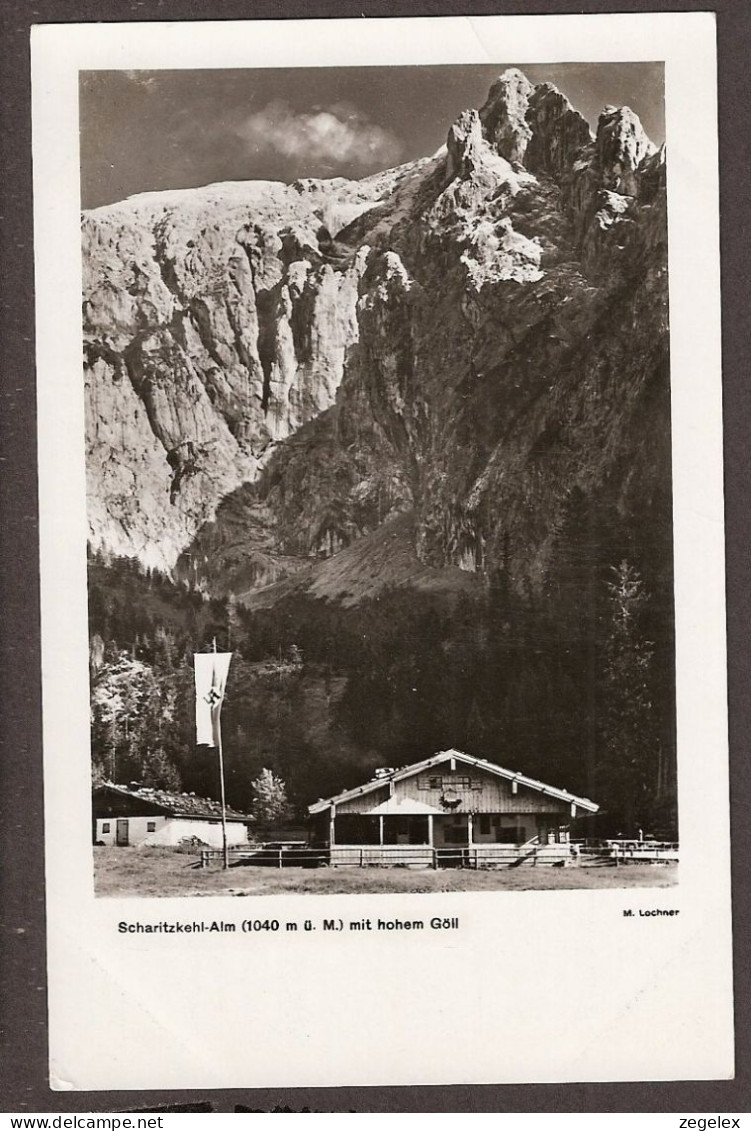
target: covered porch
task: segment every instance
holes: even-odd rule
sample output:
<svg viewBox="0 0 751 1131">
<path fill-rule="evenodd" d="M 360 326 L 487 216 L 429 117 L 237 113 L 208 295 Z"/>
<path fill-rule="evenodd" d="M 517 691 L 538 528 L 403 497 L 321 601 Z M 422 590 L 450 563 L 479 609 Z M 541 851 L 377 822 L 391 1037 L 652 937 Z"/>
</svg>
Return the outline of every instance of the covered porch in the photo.
<svg viewBox="0 0 751 1131">
<path fill-rule="evenodd" d="M 329 815 L 328 840 L 330 846 L 413 846 L 446 847 L 501 844 L 520 845 L 535 840 L 543 844 L 568 842 L 568 825 L 561 824 L 558 814 L 534 814 L 437 813 L 357 812 L 337 813 L 333 807 Z"/>
<path fill-rule="evenodd" d="M 568 826 L 560 825 L 557 815 L 517 814 L 359 812 L 336 813 L 333 809 L 329 815 L 328 842 L 331 864 L 353 865 L 384 864 L 430 867 L 481 867 L 529 861 L 558 862 L 570 857 Z"/>
</svg>

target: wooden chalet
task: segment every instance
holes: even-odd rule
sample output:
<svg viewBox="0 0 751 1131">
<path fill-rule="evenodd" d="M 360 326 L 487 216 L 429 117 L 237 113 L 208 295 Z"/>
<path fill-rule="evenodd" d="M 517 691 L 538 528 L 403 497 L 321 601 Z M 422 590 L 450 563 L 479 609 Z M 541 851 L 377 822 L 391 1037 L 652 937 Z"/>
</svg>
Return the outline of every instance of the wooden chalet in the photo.
<svg viewBox="0 0 751 1131">
<path fill-rule="evenodd" d="M 314 822 L 314 843 L 329 850 L 331 865 L 376 864 L 493 866 L 529 860 L 542 863 L 565 863 L 573 856 L 568 834 L 572 820 L 599 810 L 595 802 L 453 749 L 403 768 L 380 770 L 370 782 L 308 806 Z"/>
<path fill-rule="evenodd" d="M 106 783 L 92 790 L 93 838 L 95 844 L 127 846 L 175 846 L 186 840 L 194 839 L 212 847 L 222 847 L 221 806 L 218 802 L 186 793 L 179 793 L 149 788 L 134 783 L 130 786 Z M 227 841 L 229 845 L 240 846 L 248 844 L 248 816 L 227 807 L 226 812 Z"/>
</svg>

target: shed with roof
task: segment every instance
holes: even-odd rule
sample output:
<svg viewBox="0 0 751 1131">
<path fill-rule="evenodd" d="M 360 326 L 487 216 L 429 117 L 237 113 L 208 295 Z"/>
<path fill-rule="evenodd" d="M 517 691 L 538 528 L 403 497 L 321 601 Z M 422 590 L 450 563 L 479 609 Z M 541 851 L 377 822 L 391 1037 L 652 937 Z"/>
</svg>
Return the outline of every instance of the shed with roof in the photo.
<svg viewBox="0 0 751 1131">
<path fill-rule="evenodd" d="M 218 802 L 191 794 L 154 789 L 135 783 L 128 786 L 108 782 L 94 788 L 92 798 L 93 820 L 93 838 L 95 844 L 127 846 L 175 846 L 186 840 L 194 839 L 213 847 L 222 847 L 221 806 Z M 230 846 L 247 844 L 249 816 L 228 807 L 226 811 L 227 842 Z"/>
</svg>

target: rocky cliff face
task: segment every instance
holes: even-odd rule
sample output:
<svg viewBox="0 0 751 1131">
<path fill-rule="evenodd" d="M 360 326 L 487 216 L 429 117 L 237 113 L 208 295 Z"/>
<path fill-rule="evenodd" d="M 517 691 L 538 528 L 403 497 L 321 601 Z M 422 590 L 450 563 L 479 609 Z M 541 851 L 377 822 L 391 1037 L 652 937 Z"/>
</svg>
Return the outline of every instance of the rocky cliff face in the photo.
<svg viewBox="0 0 751 1131">
<path fill-rule="evenodd" d="M 392 191 L 405 172 L 397 170 L 360 182 L 297 181 L 293 186 L 264 182 L 218 185 L 196 190 L 148 194 L 85 214 L 83 222 L 84 302 L 83 310 L 86 383 L 90 529 L 92 542 L 169 570 L 202 523 L 213 515 L 218 501 L 240 484 L 255 478 L 272 446 L 331 405 L 342 378 L 346 349 L 357 337 L 356 301 L 363 263 L 338 249 L 331 233 Z"/>
<path fill-rule="evenodd" d="M 512 69 L 495 82 L 482 109 L 465 111 L 448 131 L 446 148 L 434 157 L 367 180 L 234 185 L 148 196 L 88 214 L 84 219 L 85 305 L 88 412 L 89 516 L 93 541 L 246 596 L 320 558 L 329 558 L 399 515 L 408 513 L 416 571 L 454 567 L 477 574 L 502 568 L 518 586 L 541 583 L 573 497 L 605 497 L 611 513 L 669 525 L 670 464 L 664 151 L 656 151 L 631 110 L 605 108 L 595 133 L 561 93 Z"/>
</svg>

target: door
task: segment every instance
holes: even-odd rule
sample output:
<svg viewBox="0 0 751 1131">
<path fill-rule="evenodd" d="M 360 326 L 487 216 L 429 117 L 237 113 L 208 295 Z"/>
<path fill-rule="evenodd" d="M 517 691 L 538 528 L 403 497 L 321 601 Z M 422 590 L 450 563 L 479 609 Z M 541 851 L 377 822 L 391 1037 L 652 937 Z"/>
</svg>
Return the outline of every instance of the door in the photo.
<svg viewBox="0 0 751 1131">
<path fill-rule="evenodd" d="M 116 823 L 116 845 L 127 846 L 129 843 L 129 824 L 128 819 L 118 819 Z"/>
<path fill-rule="evenodd" d="M 466 815 L 454 815 L 437 818 L 436 824 L 442 832 L 443 844 L 447 846 L 468 846 L 469 840 L 468 819 Z"/>
</svg>

